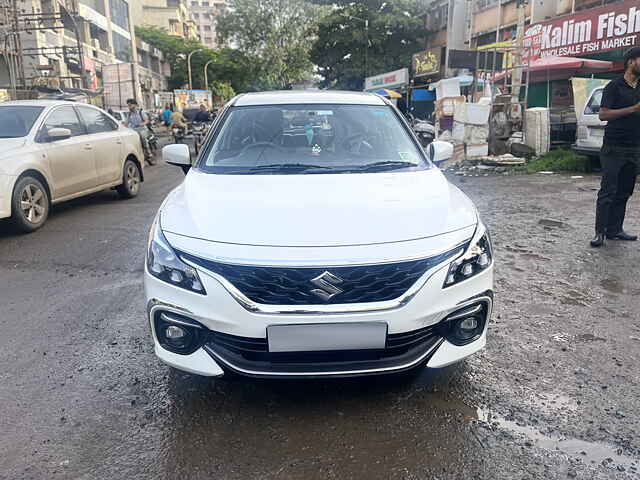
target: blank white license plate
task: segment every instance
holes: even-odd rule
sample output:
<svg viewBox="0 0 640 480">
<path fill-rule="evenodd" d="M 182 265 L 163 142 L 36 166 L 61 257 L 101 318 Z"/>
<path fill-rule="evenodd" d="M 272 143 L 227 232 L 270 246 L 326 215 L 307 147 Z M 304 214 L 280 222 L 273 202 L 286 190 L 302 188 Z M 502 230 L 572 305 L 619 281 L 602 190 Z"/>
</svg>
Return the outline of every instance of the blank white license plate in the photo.
<svg viewBox="0 0 640 480">
<path fill-rule="evenodd" d="M 590 130 L 590 135 L 594 137 L 604 137 L 604 129 L 597 128 L 593 128 L 591 129 Z"/>
<path fill-rule="evenodd" d="M 368 322 L 363 323 L 308 324 L 304 325 L 273 325 L 267 327 L 267 335 L 270 352 L 301 352 L 341 350 L 380 349 L 386 348 L 387 323 L 381 322 Z"/>
</svg>

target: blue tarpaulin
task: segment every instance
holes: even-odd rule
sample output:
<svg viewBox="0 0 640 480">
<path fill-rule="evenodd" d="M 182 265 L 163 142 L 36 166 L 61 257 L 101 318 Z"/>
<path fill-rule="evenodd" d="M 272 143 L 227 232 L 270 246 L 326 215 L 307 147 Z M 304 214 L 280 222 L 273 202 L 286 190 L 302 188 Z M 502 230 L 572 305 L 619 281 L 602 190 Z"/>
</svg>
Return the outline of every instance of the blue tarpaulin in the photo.
<svg viewBox="0 0 640 480">
<path fill-rule="evenodd" d="M 421 89 L 414 89 L 412 92 L 412 101 L 435 101 L 436 97 L 435 92 L 431 90 Z"/>
</svg>

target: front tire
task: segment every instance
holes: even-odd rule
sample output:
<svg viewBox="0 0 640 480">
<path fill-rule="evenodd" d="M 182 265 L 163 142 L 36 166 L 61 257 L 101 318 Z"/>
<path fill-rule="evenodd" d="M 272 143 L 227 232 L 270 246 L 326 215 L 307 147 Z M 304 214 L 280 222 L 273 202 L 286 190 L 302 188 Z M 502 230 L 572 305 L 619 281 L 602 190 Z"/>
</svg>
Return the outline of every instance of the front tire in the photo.
<svg viewBox="0 0 640 480">
<path fill-rule="evenodd" d="M 139 192 L 141 180 L 141 174 L 140 169 L 136 163 L 132 159 L 127 159 L 125 162 L 123 172 L 123 183 L 117 187 L 117 192 L 122 198 L 129 199 L 136 197 Z"/>
<path fill-rule="evenodd" d="M 12 198 L 12 220 L 17 229 L 25 233 L 30 233 L 42 227 L 47 219 L 49 214 L 50 202 L 49 196 L 46 189 L 40 180 L 31 176 L 25 176 L 18 181 L 14 188 Z"/>
</svg>

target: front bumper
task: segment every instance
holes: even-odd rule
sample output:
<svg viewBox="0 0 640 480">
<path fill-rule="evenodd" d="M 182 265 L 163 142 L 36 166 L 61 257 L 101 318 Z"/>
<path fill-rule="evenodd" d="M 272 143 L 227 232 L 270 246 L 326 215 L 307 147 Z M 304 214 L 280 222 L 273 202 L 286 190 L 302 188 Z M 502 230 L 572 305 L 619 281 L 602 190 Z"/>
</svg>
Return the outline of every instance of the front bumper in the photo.
<svg viewBox="0 0 640 480">
<path fill-rule="evenodd" d="M 593 146 L 588 146 L 573 144 L 570 149 L 577 154 L 589 157 L 599 157 L 601 151 L 601 147 Z"/>
<path fill-rule="evenodd" d="M 208 295 L 201 295 L 177 288 L 158 280 L 145 271 L 145 289 L 148 301 L 148 316 L 155 344 L 156 355 L 164 362 L 178 369 L 205 376 L 220 376 L 227 372 L 256 377 L 297 378 L 354 376 L 402 372 L 422 365 L 438 368 L 458 362 L 482 349 L 486 344 L 487 325 L 492 310 L 493 266 L 473 277 L 452 287 L 442 289 L 448 269 L 447 263 L 433 273 L 411 300 L 402 306 L 390 310 L 346 313 L 286 314 L 259 313 L 248 310 L 235 300 L 218 280 L 203 271 L 198 272 Z M 298 352 L 289 355 L 269 354 L 266 344 L 266 332 L 269 325 L 330 323 L 383 322 L 388 325 L 387 345 L 384 351 L 350 351 L 318 353 Z M 178 314 L 201 324 L 207 332 L 207 341 L 191 355 L 183 355 L 172 353 L 161 345 L 155 332 L 154 319 L 158 312 L 170 312 Z M 479 302 L 487 304 L 487 320 L 481 335 L 470 344 L 458 347 L 439 334 L 438 325 L 451 313 Z M 406 343 L 405 348 L 393 348 L 402 342 Z"/>
</svg>

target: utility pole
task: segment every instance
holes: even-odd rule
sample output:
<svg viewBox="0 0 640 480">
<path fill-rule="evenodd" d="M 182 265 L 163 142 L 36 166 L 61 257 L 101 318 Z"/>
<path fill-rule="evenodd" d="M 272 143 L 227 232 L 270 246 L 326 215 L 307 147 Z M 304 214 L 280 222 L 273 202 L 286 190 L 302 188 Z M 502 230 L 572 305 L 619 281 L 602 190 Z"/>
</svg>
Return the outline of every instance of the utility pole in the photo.
<svg viewBox="0 0 640 480">
<path fill-rule="evenodd" d="M 191 51 L 188 55 L 187 59 L 188 69 L 188 84 L 189 90 L 192 90 L 192 79 L 191 62 L 191 58 L 193 54 L 204 50 L 202 49 L 198 49 Z"/>
<path fill-rule="evenodd" d="M 207 72 L 208 67 L 213 61 L 214 60 L 210 60 L 205 64 L 204 69 L 204 88 L 205 90 L 209 90 L 208 75 L 208 70 Z"/>
<path fill-rule="evenodd" d="M 497 13 L 496 34 L 496 40 L 495 38 L 496 43 L 500 43 L 500 35 L 502 16 L 502 0 L 498 0 L 497 3 Z"/>
<path fill-rule="evenodd" d="M 523 44 L 525 20 L 525 7 L 529 0 L 517 0 L 517 19 L 516 42 L 513 58 L 512 79 L 512 96 L 519 100 L 520 90 L 522 81 L 523 49 Z"/>
</svg>

